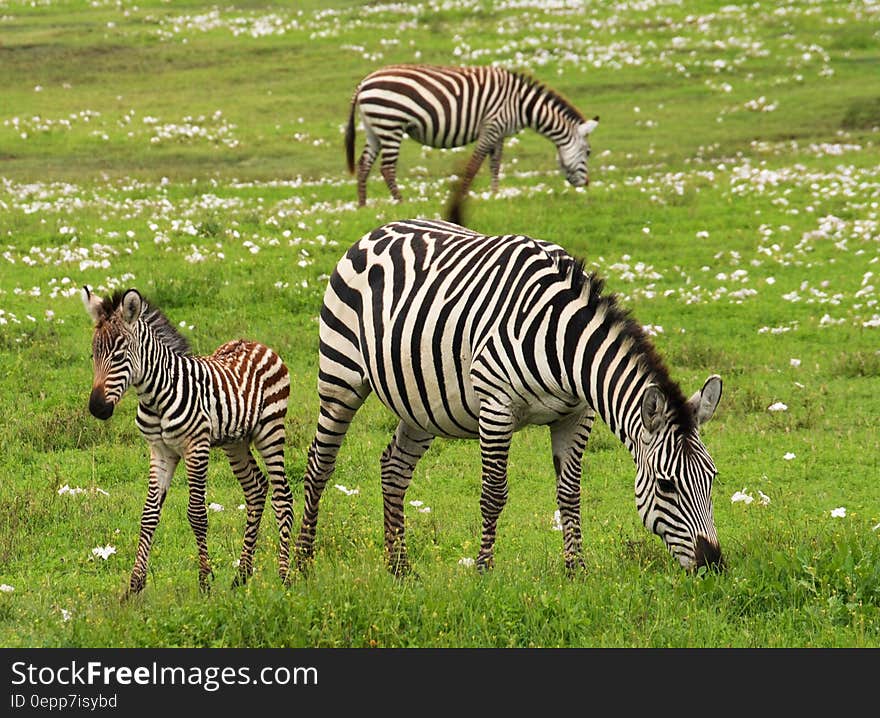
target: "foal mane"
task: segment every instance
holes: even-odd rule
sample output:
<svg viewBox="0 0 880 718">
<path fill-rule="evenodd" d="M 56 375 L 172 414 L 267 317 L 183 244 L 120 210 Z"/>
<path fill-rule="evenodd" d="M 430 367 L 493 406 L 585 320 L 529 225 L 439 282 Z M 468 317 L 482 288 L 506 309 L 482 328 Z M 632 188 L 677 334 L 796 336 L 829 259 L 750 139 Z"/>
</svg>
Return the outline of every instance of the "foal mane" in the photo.
<svg viewBox="0 0 880 718">
<path fill-rule="evenodd" d="M 191 353 L 191 348 L 187 339 L 179 332 L 161 310 L 147 299 L 142 297 L 144 305 L 141 318 L 151 329 L 155 338 L 176 354 L 187 355 Z M 116 290 L 113 295 L 102 300 L 102 309 L 105 316 L 109 317 L 121 307 L 123 298 L 128 290 Z"/>
</svg>

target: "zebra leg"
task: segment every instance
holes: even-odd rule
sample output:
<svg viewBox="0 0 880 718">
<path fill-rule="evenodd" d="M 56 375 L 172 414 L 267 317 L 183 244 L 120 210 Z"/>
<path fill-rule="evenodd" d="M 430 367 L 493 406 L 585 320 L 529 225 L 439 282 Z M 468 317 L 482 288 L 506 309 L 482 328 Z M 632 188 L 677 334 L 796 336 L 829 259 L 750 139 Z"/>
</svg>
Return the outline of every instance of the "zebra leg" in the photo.
<svg viewBox="0 0 880 718">
<path fill-rule="evenodd" d="M 381 172 L 393 199 L 398 202 L 402 200 L 401 194 L 397 186 L 396 177 L 396 166 L 399 155 L 399 150 L 403 135 L 401 130 L 389 136 L 383 138 L 382 149 L 382 153 Z"/>
<path fill-rule="evenodd" d="M 365 206 L 366 202 L 366 181 L 376 157 L 378 156 L 381 145 L 380 141 L 367 123 L 365 122 L 366 143 L 358 163 L 357 178 L 358 206 Z"/>
<path fill-rule="evenodd" d="M 410 426 L 401 421 L 398 425 L 394 436 L 381 457 L 381 478 L 384 512 L 384 532 L 387 566 L 394 575 L 399 577 L 407 574 L 410 570 L 405 543 L 404 497 L 411 480 L 416 463 L 430 446 L 433 439 L 432 435 Z"/>
<path fill-rule="evenodd" d="M 233 587 L 243 585 L 253 573 L 253 558 L 257 537 L 268 489 L 268 483 L 245 442 L 223 446 L 235 476 L 241 485 L 245 497 L 247 518 L 237 577 L 233 580 Z"/>
<path fill-rule="evenodd" d="M 293 497 L 284 468 L 284 452 L 285 430 L 283 419 L 272 422 L 254 440 L 255 447 L 260 453 L 266 466 L 272 491 L 271 498 L 279 533 L 279 562 L 278 569 L 280 578 L 286 585 L 289 581 L 289 547 L 293 518 Z"/>
<path fill-rule="evenodd" d="M 378 153 L 368 144 L 364 149 L 358 163 L 357 178 L 358 205 L 362 207 L 366 205 L 366 186 L 367 178 Z"/>
<path fill-rule="evenodd" d="M 503 148 L 503 140 L 499 140 L 496 146 L 495 144 L 489 154 L 491 178 L 491 191 L 493 194 L 497 193 L 499 186 L 499 178 Z"/>
<path fill-rule="evenodd" d="M 189 489 L 189 501 L 187 511 L 187 516 L 196 539 L 199 557 L 199 586 L 202 591 L 207 591 L 209 587 L 208 578 L 213 579 L 213 573 L 210 566 L 207 547 L 207 536 L 208 522 L 207 509 L 205 501 L 206 489 L 206 478 L 210 446 L 207 440 L 191 443 L 187 448 L 185 459 Z"/>
<path fill-rule="evenodd" d="M 494 563 L 493 550 L 496 537 L 497 521 L 506 503 L 508 494 L 507 471 L 509 451 L 513 433 L 514 421 L 509 409 L 500 405 L 483 403 L 480 408 L 479 421 L 479 435 L 482 466 L 482 482 L 480 504 L 482 519 L 482 529 L 481 546 L 476 561 L 476 567 L 481 572 L 491 568 Z"/>
<path fill-rule="evenodd" d="M 321 398 L 316 434 L 308 450 L 306 472 L 304 478 L 304 505 L 300 530 L 295 549 L 296 566 L 300 571 L 305 570 L 314 553 L 314 544 L 320 499 L 327 482 L 334 471 L 337 455 L 353 418 L 368 393 L 366 389 L 361 396 L 353 389 L 349 392 L 342 392 L 337 386 L 332 394 L 324 394 L 319 386 Z"/>
<path fill-rule="evenodd" d="M 560 514 L 563 531 L 564 558 L 566 569 L 571 573 L 577 568 L 585 569 L 582 554 L 582 535 L 580 510 L 581 494 L 582 462 L 583 455 L 595 417 L 595 412 L 589 408 L 585 413 L 561 420 L 551 426 L 551 440 L 556 479 L 557 504 Z"/>
<path fill-rule="evenodd" d="M 140 525 L 140 530 L 135 562 L 130 576 L 129 587 L 122 596 L 123 601 L 143 590 L 146 583 L 148 559 L 155 530 L 159 522 L 161 512 L 173 474 L 181 458 L 158 445 L 151 443 L 150 448 L 151 455 L 148 493 L 143 510 Z"/>
</svg>

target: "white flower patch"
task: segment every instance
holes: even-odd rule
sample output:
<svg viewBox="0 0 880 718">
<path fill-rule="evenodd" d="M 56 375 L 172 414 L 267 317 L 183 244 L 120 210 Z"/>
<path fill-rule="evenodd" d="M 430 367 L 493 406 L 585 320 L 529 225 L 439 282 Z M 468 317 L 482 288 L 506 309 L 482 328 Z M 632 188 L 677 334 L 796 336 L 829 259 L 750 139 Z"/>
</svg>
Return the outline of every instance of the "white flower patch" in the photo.
<svg viewBox="0 0 880 718">
<path fill-rule="evenodd" d="M 732 503 L 744 503 L 747 505 L 751 504 L 754 500 L 754 497 L 747 493 L 746 494 L 745 487 L 742 491 L 737 491 L 732 495 L 731 500 Z"/>
<path fill-rule="evenodd" d="M 466 567 L 473 567 L 475 564 L 475 559 L 468 557 L 464 557 L 458 560 L 458 565 Z"/>
<path fill-rule="evenodd" d="M 846 508 L 841 506 L 833 509 L 830 512 L 831 517 L 838 518 L 846 518 Z"/>
<path fill-rule="evenodd" d="M 99 557 L 106 561 L 109 557 L 111 555 L 116 553 L 116 548 L 110 544 L 105 546 L 100 546 L 93 548 L 91 552 L 95 557 Z"/>
<path fill-rule="evenodd" d="M 795 456 L 797 455 L 792 452 L 788 452 L 783 456 L 783 460 L 790 461 L 797 457 Z"/>
<path fill-rule="evenodd" d="M 359 494 L 359 489 L 355 488 L 354 489 L 350 489 L 345 486 L 341 484 L 334 484 L 335 488 L 348 496 L 355 495 Z"/>
<path fill-rule="evenodd" d="M 788 406 L 782 402 L 776 402 L 772 404 L 766 409 L 770 412 L 784 412 L 788 410 Z"/>
<path fill-rule="evenodd" d="M 762 492 L 761 490 L 758 490 L 760 504 L 765 505 L 769 505 L 771 501 L 770 497 Z"/>
<path fill-rule="evenodd" d="M 9 593 L 13 592 L 15 590 L 13 586 L 3 583 L 5 584 L 0 584 L 0 592 Z"/>
<path fill-rule="evenodd" d="M 67 483 L 65 485 L 59 488 L 57 493 L 60 495 L 69 495 L 73 496 L 85 493 L 85 489 L 78 487 L 70 487 Z"/>
<path fill-rule="evenodd" d="M 208 509 L 215 512 L 220 512 L 224 510 L 224 506 L 220 504 L 215 502 L 213 502 L 208 505 Z"/>
<path fill-rule="evenodd" d="M 745 109 L 755 112 L 774 112 L 778 107 L 778 102 L 768 102 L 765 96 L 761 96 L 755 99 L 747 101 L 744 105 Z"/>
<path fill-rule="evenodd" d="M 563 529 L 561 518 L 561 512 L 557 509 L 554 513 L 551 523 L 551 529 L 555 531 L 562 531 Z"/>
<path fill-rule="evenodd" d="M 801 366 L 801 360 L 797 358 L 791 358 L 789 363 L 792 368 L 797 368 Z"/>
<path fill-rule="evenodd" d="M 72 616 L 72 612 L 69 610 L 61 608 L 60 611 L 62 618 L 64 622 L 71 620 Z"/>
</svg>

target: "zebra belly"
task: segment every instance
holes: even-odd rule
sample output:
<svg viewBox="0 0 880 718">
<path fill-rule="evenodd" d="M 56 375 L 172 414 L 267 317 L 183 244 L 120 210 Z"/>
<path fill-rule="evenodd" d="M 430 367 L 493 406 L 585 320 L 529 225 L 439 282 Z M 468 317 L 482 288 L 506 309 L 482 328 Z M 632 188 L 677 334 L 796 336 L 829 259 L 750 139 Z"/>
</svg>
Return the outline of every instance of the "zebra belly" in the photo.
<svg viewBox="0 0 880 718">
<path fill-rule="evenodd" d="M 392 372 L 375 370 L 368 373 L 372 389 L 382 403 L 403 421 L 432 435 L 450 438 L 476 438 L 479 434 L 478 418 L 479 414 L 479 402 L 472 384 L 466 375 L 460 382 L 457 376 L 448 374 L 427 380 L 412 371 L 413 364 L 411 360 L 402 359 L 396 367 L 391 366 Z"/>
</svg>

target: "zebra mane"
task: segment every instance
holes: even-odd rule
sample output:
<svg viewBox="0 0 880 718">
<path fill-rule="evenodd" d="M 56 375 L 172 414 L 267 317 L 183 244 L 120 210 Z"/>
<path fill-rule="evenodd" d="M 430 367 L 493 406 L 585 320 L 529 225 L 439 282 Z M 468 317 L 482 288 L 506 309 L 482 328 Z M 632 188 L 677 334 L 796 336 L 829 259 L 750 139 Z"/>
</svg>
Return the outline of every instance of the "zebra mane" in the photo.
<svg viewBox="0 0 880 718">
<path fill-rule="evenodd" d="M 571 281 L 572 289 L 579 294 L 593 314 L 603 312 L 608 323 L 622 324 L 621 336 L 630 339 L 632 343 L 631 352 L 637 355 L 654 383 L 663 391 L 673 415 L 673 420 L 678 426 L 682 434 L 688 435 L 697 429 L 694 413 L 680 387 L 671 377 L 664 361 L 640 323 L 632 317 L 631 311 L 619 304 L 617 295 L 613 293 L 604 294 L 605 280 L 594 272 L 586 272 L 583 259 L 578 259 L 562 254 L 557 260 L 561 273 Z"/>
<path fill-rule="evenodd" d="M 141 318 L 151 329 L 156 339 L 166 346 L 176 354 L 187 355 L 191 353 L 191 349 L 188 340 L 182 335 L 177 330 L 159 308 L 151 304 L 147 299 L 143 298 L 144 305 Z M 102 302 L 102 310 L 105 316 L 110 317 L 115 311 L 121 307 L 123 298 L 127 290 L 116 290 L 111 297 L 104 298 Z"/>
<path fill-rule="evenodd" d="M 550 99 L 562 112 L 566 117 L 579 124 L 584 123 L 586 118 L 583 115 L 572 103 L 556 90 L 550 87 L 527 72 L 512 72 L 528 89 L 534 88 L 546 98 Z"/>
</svg>

